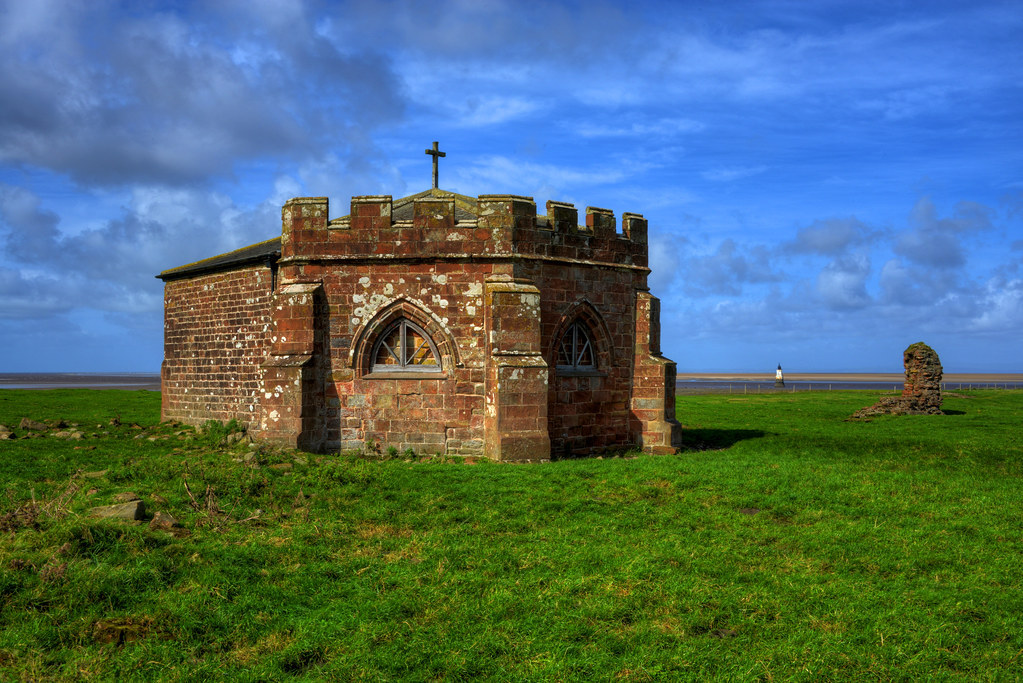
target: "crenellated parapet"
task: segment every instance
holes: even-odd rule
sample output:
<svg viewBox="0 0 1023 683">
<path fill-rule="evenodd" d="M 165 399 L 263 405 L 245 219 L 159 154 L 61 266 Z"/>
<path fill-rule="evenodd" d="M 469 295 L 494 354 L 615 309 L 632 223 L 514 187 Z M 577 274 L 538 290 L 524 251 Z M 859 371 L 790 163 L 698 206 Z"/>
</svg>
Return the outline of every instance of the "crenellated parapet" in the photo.
<svg viewBox="0 0 1023 683">
<path fill-rule="evenodd" d="M 539 259 L 646 267 L 648 262 L 647 223 L 641 214 L 623 213 L 620 233 L 612 210 L 587 206 L 582 221 L 575 205 L 554 201 L 546 202 L 546 215 L 538 215 L 533 198 L 514 195 L 483 195 L 473 198 L 436 190 L 395 201 L 390 195 L 358 196 L 351 198 L 350 214 L 330 221 L 326 197 L 295 198 L 286 203 L 282 211 L 282 264 L 315 260 L 530 257 Z"/>
</svg>

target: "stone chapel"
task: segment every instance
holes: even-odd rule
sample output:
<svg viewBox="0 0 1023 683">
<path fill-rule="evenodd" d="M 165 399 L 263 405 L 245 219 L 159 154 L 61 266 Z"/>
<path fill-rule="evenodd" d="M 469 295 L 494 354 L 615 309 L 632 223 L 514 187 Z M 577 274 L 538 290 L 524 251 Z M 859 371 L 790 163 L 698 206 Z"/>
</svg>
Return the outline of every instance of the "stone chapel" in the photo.
<svg viewBox="0 0 1023 683">
<path fill-rule="evenodd" d="M 675 417 L 675 364 L 660 354 L 659 302 L 648 290 L 647 222 L 640 214 L 624 213 L 619 233 L 612 211 L 588 207 L 581 225 L 574 205 L 548 200 L 545 215 L 538 216 L 533 198 L 511 195 L 464 196 L 436 188 L 395 200 L 390 196 L 353 196 L 348 215 L 330 218 L 327 197 L 293 198 L 283 206 L 281 237 L 159 273 L 165 284 L 165 356 L 162 366 L 162 418 L 191 424 L 236 418 L 256 438 L 313 452 L 391 447 L 423 454 L 481 456 L 503 461 L 538 461 L 637 446 L 648 453 L 671 453 L 680 445 L 680 426 Z"/>
</svg>

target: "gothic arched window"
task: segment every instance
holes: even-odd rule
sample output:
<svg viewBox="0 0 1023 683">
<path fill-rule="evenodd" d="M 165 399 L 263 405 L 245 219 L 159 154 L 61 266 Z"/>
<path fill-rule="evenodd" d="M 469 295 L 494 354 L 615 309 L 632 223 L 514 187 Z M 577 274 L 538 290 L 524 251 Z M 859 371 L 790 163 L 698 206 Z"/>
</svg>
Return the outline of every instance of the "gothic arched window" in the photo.
<svg viewBox="0 0 1023 683">
<path fill-rule="evenodd" d="M 406 319 L 402 318 L 396 321 L 381 334 L 372 351 L 372 372 L 408 371 L 423 372 L 437 372 L 441 371 L 440 356 L 433 342 L 422 328 Z"/>
<path fill-rule="evenodd" d="M 579 322 L 574 322 L 568 328 L 559 343 L 557 359 L 557 368 L 564 370 L 596 370 L 596 365 L 594 348 L 591 342 L 589 334 L 583 324 Z"/>
</svg>

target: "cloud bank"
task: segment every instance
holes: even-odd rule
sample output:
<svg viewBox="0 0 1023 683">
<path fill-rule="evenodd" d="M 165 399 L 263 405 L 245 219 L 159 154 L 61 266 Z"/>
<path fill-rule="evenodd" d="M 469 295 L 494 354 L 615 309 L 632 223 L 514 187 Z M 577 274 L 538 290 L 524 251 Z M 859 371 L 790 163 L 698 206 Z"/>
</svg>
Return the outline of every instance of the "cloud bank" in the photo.
<svg viewBox="0 0 1023 683">
<path fill-rule="evenodd" d="M 469 194 L 507 192 L 645 214 L 651 223 L 651 289 L 663 299 L 664 348 L 685 370 L 769 368 L 786 353 L 817 369 L 873 369 L 922 335 L 953 350 L 952 363 L 971 369 L 1023 370 L 1015 350 L 1023 317 L 1023 170 L 1014 151 L 1023 110 L 1023 14 L 1001 1 L 876 7 L 836 1 L 794 7 L 781 0 L 758 4 L 564 3 L 361 1 L 150 3 L 0 0 L 0 195 L 0 344 L 11 351 L 0 370 L 156 370 L 160 357 L 162 290 L 156 272 L 278 235 L 280 204 L 293 195 L 330 195 L 333 215 L 345 214 L 350 195 L 417 192 L 430 181 L 422 149 L 436 139 L 449 154 L 440 169 L 443 186 Z"/>
</svg>

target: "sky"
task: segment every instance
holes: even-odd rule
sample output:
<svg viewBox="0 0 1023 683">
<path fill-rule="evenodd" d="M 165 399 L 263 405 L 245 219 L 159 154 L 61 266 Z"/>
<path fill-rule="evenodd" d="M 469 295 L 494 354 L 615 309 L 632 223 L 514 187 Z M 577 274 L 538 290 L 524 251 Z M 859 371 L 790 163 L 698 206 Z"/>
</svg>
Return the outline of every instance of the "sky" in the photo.
<svg viewBox="0 0 1023 683">
<path fill-rule="evenodd" d="M 209 0 L 204 2 L 0 0 L 0 353 L 0 372 L 158 372 L 162 358 L 162 270 L 280 235 L 280 205 L 292 196 L 329 196 L 332 217 L 346 214 L 352 195 L 405 196 L 431 187 L 431 141 L 441 141 L 440 187 L 464 194 L 515 194 L 534 197 L 541 212 L 547 199 L 642 214 L 650 221 L 651 289 L 662 301 L 662 348 L 682 372 L 815 372 L 901 372 L 902 349 L 923 340 L 939 353 L 946 372 L 1023 372 L 1023 8 L 1017 0 L 678 2 L 353 1 Z"/>
</svg>

